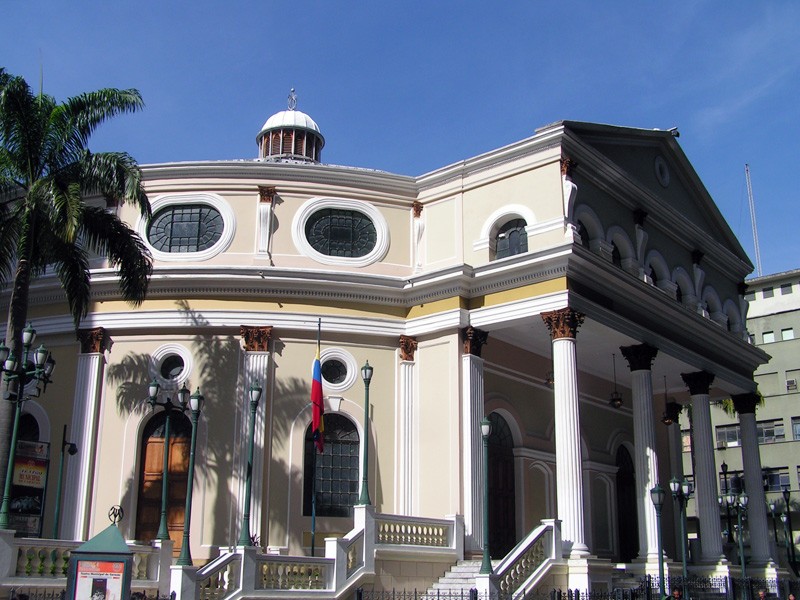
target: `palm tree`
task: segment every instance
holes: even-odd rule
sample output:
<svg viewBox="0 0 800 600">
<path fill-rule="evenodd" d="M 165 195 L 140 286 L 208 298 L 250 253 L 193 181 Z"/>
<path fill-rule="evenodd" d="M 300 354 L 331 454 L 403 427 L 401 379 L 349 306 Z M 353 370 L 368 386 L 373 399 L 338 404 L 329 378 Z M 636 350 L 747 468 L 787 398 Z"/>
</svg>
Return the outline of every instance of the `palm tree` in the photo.
<svg viewBox="0 0 800 600">
<path fill-rule="evenodd" d="M 105 120 L 118 114 L 136 112 L 144 106 L 137 90 L 103 89 L 78 95 L 60 103 L 44 93 L 34 94 L 25 80 L 0 68 L 0 249 L 0 281 L 11 284 L 6 341 L 15 356 L 22 358 L 22 331 L 27 321 L 30 282 L 47 271 L 58 276 L 77 329 L 88 310 L 90 298 L 90 256 L 102 256 L 116 269 L 122 298 L 135 305 L 141 304 L 145 298 L 152 267 L 151 255 L 139 236 L 107 208 L 127 203 L 137 206 L 142 215 L 150 217 L 151 211 L 137 162 L 128 154 L 116 152 L 92 153 L 87 146 L 91 134 Z M 4 476 L 8 461 L 12 403 L 0 400 L 0 477 Z M 86 199 L 106 200 L 102 207 Z"/>
</svg>

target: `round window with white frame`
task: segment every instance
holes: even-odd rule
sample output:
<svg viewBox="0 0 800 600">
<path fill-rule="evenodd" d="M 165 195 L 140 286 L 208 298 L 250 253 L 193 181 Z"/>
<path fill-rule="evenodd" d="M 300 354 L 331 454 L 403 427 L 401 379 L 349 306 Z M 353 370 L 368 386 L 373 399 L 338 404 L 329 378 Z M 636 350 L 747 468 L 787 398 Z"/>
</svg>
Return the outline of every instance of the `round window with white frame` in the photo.
<svg viewBox="0 0 800 600">
<path fill-rule="evenodd" d="M 309 199 L 301 206 L 294 219 L 292 229 L 293 241 L 301 253 L 322 264 L 359 267 L 370 265 L 382 259 L 388 251 L 390 240 L 388 225 L 385 219 L 378 209 L 366 202 L 339 198 L 318 198 Z"/>
<path fill-rule="evenodd" d="M 233 210 L 223 198 L 213 194 L 198 193 L 194 194 L 177 194 L 160 196 L 151 201 L 152 215 L 150 219 L 142 218 L 138 220 L 136 229 L 151 251 L 154 258 L 161 261 L 206 260 L 224 251 L 229 247 L 234 235 L 236 224 Z"/>
<path fill-rule="evenodd" d="M 348 352 L 340 348 L 329 348 L 322 351 L 320 355 L 322 382 L 327 393 L 342 393 L 352 387 L 356 381 L 359 371 L 357 364 L 353 356 Z"/>
<path fill-rule="evenodd" d="M 193 360 L 191 354 L 184 346 L 177 344 L 166 344 L 158 348 L 152 353 L 151 374 L 165 390 L 177 389 L 188 380 L 193 370 Z"/>
</svg>

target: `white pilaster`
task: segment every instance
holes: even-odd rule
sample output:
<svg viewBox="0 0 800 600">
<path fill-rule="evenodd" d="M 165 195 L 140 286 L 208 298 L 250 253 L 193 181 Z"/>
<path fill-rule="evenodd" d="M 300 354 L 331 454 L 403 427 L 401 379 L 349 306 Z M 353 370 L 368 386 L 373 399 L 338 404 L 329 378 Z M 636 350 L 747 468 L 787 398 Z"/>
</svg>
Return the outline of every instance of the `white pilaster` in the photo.
<svg viewBox="0 0 800 600">
<path fill-rule="evenodd" d="M 634 457 L 637 509 L 639 532 L 639 557 L 651 561 L 658 561 L 658 523 L 655 509 L 650 496 L 650 490 L 659 483 L 654 421 L 651 372 L 649 368 L 631 371 L 634 437 L 635 450 Z M 669 493 L 667 484 L 664 490 Z"/>
<path fill-rule="evenodd" d="M 464 502 L 465 539 L 466 551 L 478 551 L 484 547 L 482 520 L 483 512 L 483 488 L 485 477 L 482 456 L 482 442 L 480 423 L 484 416 L 484 359 L 472 354 L 463 354 L 462 359 L 462 386 L 463 416 L 462 427 L 463 460 Z"/>
<path fill-rule="evenodd" d="M 558 517 L 562 522 L 562 536 L 564 543 L 564 549 L 570 551 L 570 557 L 577 558 L 588 555 L 589 551 L 585 541 L 584 526 L 582 472 L 582 462 L 580 442 L 579 406 L 575 338 L 562 337 L 553 340 L 555 430 L 557 495 L 557 505 Z"/>
<path fill-rule="evenodd" d="M 97 443 L 97 433 L 102 390 L 102 383 L 106 364 L 104 352 L 79 354 L 78 360 L 72 417 L 69 436 L 79 447 L 79 453 L 67 462 L 67 470 L 64 484 L 61 529 L 60 535 L 63 539 L 84 540 L 88 537 Z"/>
<path fill-rule="evenodd" d="M 690 388 L 692 409 L 693 438 L 695 461 L 695 489 L 696 507 L 699 523 L 702 561 L 714 563 L 724 561 L 722 546 L 721 529 L 717 494 L 718 482 L 714 456 L 714 447 L 708 389 L 714 376 L 701 372 L 682 376 Z"/>
<path fill-rule="evenodd" d="M 754 412 L 743 413 L 739 411 L 740 430 L 742 443 L 741 447 L 745 485 L 749 498 L 747 509 L 748 525 L 751 549 L 751 563 L 763 565 L 771 562 L 769 543 L 769 526 L 766 513 L 766 501 L 763 486 L 761 463 L 757 437 L 756 417 Z"/>
<path fill-rule="evenodd" d="M 246 351 L 244 355 L 243 392 L 240 401 L 247 408 L 244 412 L 242 439 L 248 441 L 249 416 L 249 388 L 257 381 L 263 389 L 262 398 L 258 405 L 255 417 L 253 467 L 251 485 L 251 517 L 250 532 L 262 539 L 265 533 L 262 529 L 265 493 L 264 485 L 266 452 L 265 443 L 267 436 L 267 414 L 271 412 L 272 388 L 268 379 L 269 357 L 269 352 L 261 351 Z M 239 515 L 243 515 L 244 505 L 244 490 L 245 482 L 243 477 L 240 482 L 239 508 Z M 246 467 L 247 455 L 246 450 L 241 453 L 243 462 L 241 472 L 246 474 Z"/>
<path fill-rule="evenodd" d="M 396 412 L 395 426 L 396 440 L 396 456 L 397 464 L 395 485 L 397 492 L 395 507 L 396 514 L 405 515 L 412 515 L 414 509 L 413 504 L 414 481 L 413 477 L 414 435 L 414 393 L 415 387 L 414 383 L 415 365 L 413 361 L 401 360 L 399 370 L 399 395 Z"/>
</svg>

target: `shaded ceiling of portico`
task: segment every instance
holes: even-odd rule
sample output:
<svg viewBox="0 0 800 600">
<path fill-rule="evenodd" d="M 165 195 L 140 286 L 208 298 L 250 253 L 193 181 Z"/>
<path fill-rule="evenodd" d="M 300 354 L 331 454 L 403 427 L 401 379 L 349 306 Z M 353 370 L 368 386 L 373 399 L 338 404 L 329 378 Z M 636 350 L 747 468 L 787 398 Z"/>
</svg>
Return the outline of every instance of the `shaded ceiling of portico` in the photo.
<svg viewBox="0 0 800 600">
<path fill-rule="evenodd" d="M 579 371 L 607 380 L 609 393 L 613 388 L 613 370 L 612 354 L 616 355 L 616 377 L 619 387 L 629 389 L 631 384 L 631 377 L 627 362 L 620 352 L 620 347 L 636 345 L 642 342 L 610 327 L 588 315 L 579 329 L 576 340 L 577 363 Z M 540 315 L 534 315 L 523 320 L 486 327 L 489 334 L 488 345 L 497 340 L 551 360 L 551 336 Z M 668 397 L 684 404 L 689 400 L 688 391 L 680 375 L 699 370 L 697 366 L 660 349 L 652 366 L 653 395 L 663 399 L 665 375 Z M 716 377 L 711 390 L 711 399 L 719 399 L 738 393 L 749 391 L 733 382 Z M 533 373 L 534 377 L 545 379 L 548 369 L 540 373 Z M 625 401 L 629 407 L 630 398 L 626 396 Z"/>
</svg>

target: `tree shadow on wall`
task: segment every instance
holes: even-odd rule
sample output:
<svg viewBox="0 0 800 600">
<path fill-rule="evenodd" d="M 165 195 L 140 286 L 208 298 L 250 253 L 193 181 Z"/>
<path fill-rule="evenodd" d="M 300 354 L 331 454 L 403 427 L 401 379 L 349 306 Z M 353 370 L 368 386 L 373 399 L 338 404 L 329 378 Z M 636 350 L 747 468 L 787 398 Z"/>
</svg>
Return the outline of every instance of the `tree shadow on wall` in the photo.
<svg viewBox="0 0 800 600">
<path fill-rule="evenodd" d="M 205 535 L 202 544 L 233 545 L 238 538 L 241 516 L 240 501 L 230 490 L 238 488 L 238 480 L 244 476 L 242 458 L 246 453 L 246 443 L 241 434 L 245 420 L 249 416 L 243 378 L 244 353 L 238 335 L 221 333 L 184 301 L 178 301 L 175 307 L 188 326 L 197 333 L 188 345 L 194 357 L 195 368 L 190 387 L 195 390 L 198 386 L 206 401 L 200 418 L 207 433 L 206 446 L 202 448 L 199 437 L 196 458 L 195 492 L 203 486 L 215 489 L 214 521 L 210 529 L 210 539 Z M 147 404 L 148 386 L 153 376 L 154 361 L 149 353 L 130 353 L 107 367 L 108 382 L 116 387 L 116 405 L 123 415 L 150 412 Z M 298 402 L 301 397 L 308 403 L 310 388 L 307 382 L 297 380 L 285 385 L 274 386 L 274 394 L 270 397 L 271 386 L 266 386 L 261 402 L 269 402 L 265 427 L 265 461 L 270 459 L 270 434 L 285 439 L 298 410 L 295 401 L 284 401 L 284 394 Z M 141 455 L 135 462 L 137 470 L 125 483 L 122 501 L 126 507 L 135 507 L 141 468 Z M 272 460 L 267 468 L 280 479 L 288 480 L 289 474 L 284 462 Z M 135 515 L 131 515 L 130 528 L 131 538 L 135 533 Z M 141 439 L 136 439 L 136 452 L 141 453 Z M 265 485 L 263 493 L 265 506 L 269 492 Z M 274 361 L 270 361 L 270 379 L 274 374 Z M 141 418 L 145 421 L 153 416 L 143 414 Z M 198 536 L 198 522 L 193 533 Z M 175 330 L 176 337 L 182 332 Z M 201 499 L 195 494 L 194 501 Z"/>
</svg>

